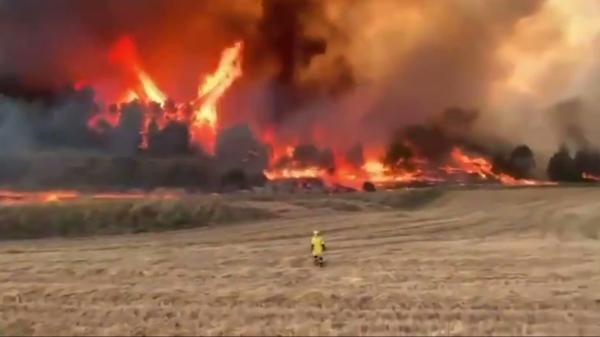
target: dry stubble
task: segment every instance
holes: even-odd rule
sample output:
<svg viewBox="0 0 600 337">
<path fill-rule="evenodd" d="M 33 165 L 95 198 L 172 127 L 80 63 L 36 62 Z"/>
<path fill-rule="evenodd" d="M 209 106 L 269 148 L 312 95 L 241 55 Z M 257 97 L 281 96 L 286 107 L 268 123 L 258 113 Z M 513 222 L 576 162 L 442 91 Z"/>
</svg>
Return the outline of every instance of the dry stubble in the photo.
<svg viewBox="0 0 600 337">
<path fill-rule="evenodd" d="M 72 240 L 48 240 L 0 243 L 0 330 L 5 334 L 115 335 L 200 334 L 286 335 L 347 334 L 369 335 L 400 334 L 459 335 L 506 334 L 600 334 L 600 245 L 596 239 L 600 217 L 600 190 L 585 188 L 547 188 L 493 191 L 478 190 L 447 192 L 415 204 L 389 202 L 396 194 L 381 194 L 339 199 L 356 207 L 332 207 L 331 197 L 314 197 L 306 200 L 256 201 L 258 205 L 281 213 L 282 219 L 169 233 Z M 328 265 L 323 269 L 312 267 L 307 246 L 312 228 L 323 229 L 328 245 Z"/>
</svg>

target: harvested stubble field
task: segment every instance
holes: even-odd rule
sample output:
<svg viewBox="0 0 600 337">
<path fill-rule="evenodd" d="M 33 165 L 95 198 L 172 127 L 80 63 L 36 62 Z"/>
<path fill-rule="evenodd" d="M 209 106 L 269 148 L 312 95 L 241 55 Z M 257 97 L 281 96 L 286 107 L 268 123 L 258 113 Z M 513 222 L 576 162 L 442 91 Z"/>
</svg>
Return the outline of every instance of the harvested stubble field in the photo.
<svg viewBox="0 0 600 337">
<path fill-rule="evenodd" d="M 0 333 L 7 334 L 162 335 L 166 334 L 289 335 L 399 335 L 408 334 L 449 335 L 576 335 L 600 334 L 600 244 L 597 237 L 600 224 L 600 188 L 543 188 L 488 190 L 430 190 L 387 192 L 341 196 L 316 196 L 294 197 L 240 195 L 210 202 L 250 211 L 254 220 L 234 223 L 239 217 L 217 217 L 202 221 L 188 214 L 186 220 L 197 221 L 205 227 L 168 232 L 114 235 L 89 238 L 55 238 L 0 242 Z M 314 228 L 322 229 L 329 247 L 326 268 L 313 267 L 309 255 L 309 235 Z M 121 219 L 121 225 L 132 223 L 117 217 L 106 216 L 107 220 Z M 80 224 L 90 229 L 81 235 L 103 226 Z M 9 220 L 3 210 L 0 225 Z"/>
</svg>

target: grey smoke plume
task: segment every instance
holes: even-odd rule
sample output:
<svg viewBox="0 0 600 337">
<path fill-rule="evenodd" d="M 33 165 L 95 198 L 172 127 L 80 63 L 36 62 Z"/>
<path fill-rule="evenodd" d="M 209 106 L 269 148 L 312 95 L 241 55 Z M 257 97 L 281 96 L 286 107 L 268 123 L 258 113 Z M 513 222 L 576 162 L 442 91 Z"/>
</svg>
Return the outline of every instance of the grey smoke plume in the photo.
<svg viewBox="0 0 600 337">
<path fill-rule="evenodd" d="M 247 175 L 254 176 L 262 174 L 263 170 L 267 168 L 268 164 L 268 151 L 266 147 L 257 140 L 248 126 L 240 124 L 226 129 L 219 133 L 216 140 L 215 151 L 215 156 L 217 164 L 221 171 L 229 171 L 237 169 L 243 170 Z"/>
<path fill-rule="evenodd" d="M 449 107 L 480 111 L 479 116 L 470 129 L 469 141 L 485 147 L 527 144 L 546 159 L 565 139 L 564 130 L 558 127 L 552 111 L 556 103 L 571 98 L 582 100 L 578 133 L 591 145 L 600 144 L 594 125 L 598 123 L 598 69 L 596 37 L 600 27 L 594 25 L 595 17 L 600 11 L 596 1 L 561 2 L 550 0 L 515 1 L 511 0 L 377 0 L 335 1 L 299 0 L 181 1 L 151 0 L 58 0 L 45 2 L 32 0 L 3 0 L 0 4 L 0 79 L 12 76 L 24 83 L 25 90 L 0 85 L 0 92 L 11 92 L 10 97 L 41 97 L 31 92 L 33 87 L 54 90 L 82 78 L 98 86 L 94 102 L 85 97 L 39 106 L 10 103 L 11 109 L 37 110 L 54 109 L 48 118 L 24 127 L 27 141 L 15 139 L 13 148 L 31 148 L 55 134 L 61 134 L 52 145 L 78 144 L 83 149 L 112 148 L 122 146 L 118 153 L 132 153 L 136 136 L 131 132 L 137 124 L 135 114 L 116 130 L 112 141 L 83 131 L 84 117 L 99 108 L 96 101 L 122 89 L 122 75 L 106 61 L 106 52 L 115 39 L 124 34 L 134 36 L 143 64 L 164 91 L 178 101 L 194 97 L 200 75 L 212 70 L 222 49 L 238 38 L 245 42 L 244 75 L 223 100 L 220 122 L 226 127 L 246 121 L 254 128 L 274 127 L 279 140 L 295 139 L 302 143 L 316 143 L 343 153 L 358 141 L 366 148 L 383 147 L 393 132 L 408 125 L 425 124 Z M 2 117 L 13 125 L 31 117 Z"/>
<path fill-rule="evenodd" d="M 5 155 L 24 153 L 28 152 L 32 150 L 32 140 L 29 127 L 24 119 L 25 115 L 23 113 L 24 110 L 29 108 L 26 103 L 19 102 L 0 95 L 0 111 L 4 112 L 1 114 L 0 129 L 0 154 Z"/>
</svg>

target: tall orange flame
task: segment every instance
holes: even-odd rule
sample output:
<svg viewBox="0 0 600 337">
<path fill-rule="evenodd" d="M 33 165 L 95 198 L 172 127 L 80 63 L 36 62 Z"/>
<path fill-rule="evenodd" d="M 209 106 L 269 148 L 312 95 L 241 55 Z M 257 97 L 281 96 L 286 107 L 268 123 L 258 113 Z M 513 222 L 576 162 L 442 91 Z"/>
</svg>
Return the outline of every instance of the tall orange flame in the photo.
<svg viewBox="0 0 600 337">
<path fill-rule="evenodd" d="M 141 99 L 145 101 L 151 101 L 163 105 L 168 98 L 158 87 L 147 72 L 143 68 L 139 60 L 135 46 L 132 39 L 128 36 L 124 36 L 115 43 L 109 53 L 109 61 L 122 66 L 126 72 L 133 76 L 137 82 L 133 89 L 129 89 L 120 102 L 130 102 L 136 99 Z M 146 114 L 143 117 L 141 134 L 142 138 L 141 148 L 147 148 L 148 144 L 148 132 L 152 117 Z"/>
<path fill-rule="evenodd" d="M 145 96 L 148 100 L 162 104 L 164 104 L 167 98 L 165 94 L 161 91 L 150 77 L 149 75 L 139 68 L 136 69 L 137 76 L 139 80 L 143 90 Z"/>
<path fill-rule="evenodd" d="M 483 179 L 495 179 L 506 185 L 538 185 L 543 183 L 539 181 L 526 179 L 517 179 L 507 174 L 494 172 L 492 164 L 484 158 L 478 157 L 471 157 L 465 154 L 458 148 L 454 148 L 451 153 L 451 157 L 454 163 L 459 167 L 448 166 L 444 167 L 447 172 L 464 172 L 477 175 Z M 548 184 L 551 182 L 545 182 Z"/>
<path fill-rule="evenodd" d="M 125 71 L 137 81 L 137 84 L 134 89 L 127 90 L 130 99 L 132 95 L 130 93 L 134 92 L 136 97 L 143 97 L 144 99 L 153 101 L 162 104 L 166 101 L 166 95 L 161 91 L 141 65 L 133 40 L 128 36 L 124 36 L 117 41 L 110 50 L 108 57 L 111 63 L 120 65 Z"/>
<path fill-rule="evenodd" d="M 110 61 L 123 67 L 130 78 L 130 87 L 120 99 L 121 103 L 139 100 L 143 103 L 156 102 L 163 108 L 157 116 L 152 108 L 145 109 L 140 133 L 142 137 L 140 147 L 144 148 L 148 146 L 148 132 L 153 121 L 159 129 L 164 128 L 171 119 L 187 124 L 191 143 L 202 146 L 209 153 L 213 154 L 217 130 L 219 126 L 218 105 L 226 92 L 242 74 L 242 54 L 244 46 L 242 41 L 238 41 L 223 50 L 218 64 L 214 72 L 203 77 L 197 91 L 197 97 L 187 104 L 175 105 L 167 104 L 167 96 L 160 89 L 142 66 L 131 38 L 123 37 L 115 43 L 109 54 Z M 410 168 L 387 167 L 377 156 L 367 153 L 365 163 L 359 168 L 356 163 L 347 162 L 342 156 L 334 154 L 334 168 L 329 169 L 317 166 L 306 167 L 300 163 L 294 163 L 294 149 L 293 144 L 298 142 L 288 138 L 286 143 L 276 138 L 274 129 L 268 127 L 260 130 L 260 139 L 270 147 L 269 168 L 264 173 L 269 179 L 292 178 L 320 178 L 327 184 L 341 184 L 354 187 L 366 180 L 381 184 L 394 183 L 428 183 L 444 181 L 458 173 L 466 173 L 478 176 L 481 180 L 488 180 L 510 185 L 537 185 L 543 183 L 535 180 L 517 179 L 507 174 L 495 172 L 493 165 L 486 158 L 467 155 L 459 148 L 453 148 L 447 165 L 442 167 L 432 166 L 426 159 L 417 156 L 411 159 Z M 113 126 L 118 125 L 120 117 L 118 112 L 110 111 L 99 116 L 95 116 L 88 122 L 93 126 L 101 116 Z M 324 130 L 314 128 L 312 138 L 318 142 L 323 138 Z M 292 159 L 285 167 L 275 164 L 282 158 Z M 588 179 L 597 178 L 587 174 Z M 84 82 L 76 84 L 80 87 Z"/>
<path fill-rule="evenodd" d="M 193 141 L 198 144 L 202 144 L 208 152 L 213 152 L 216 130 L 218 125 L 217 104 L 225 92 L 233 83 L 237 79 L 242 76 L 242 55 L 243 43 L 239 41 L 232 46 L 223 51 L 216 71 L 212 74 L 207 76 L 200 85 L 198 89 L 198 100 L 200 104 L 199 108 L 195 111 L 192 117 L 191 133 Z"/>
<path fill-rule="evenodd" d="M 168 120 L 177 120 L 189 124 L 190 139 L 192 143 L 203 146 L 207 152 L 213 153 L 214 145 L 218 123 L 217 105 L 226 91 L 233 83 L 237 79 L 242 76 L 242 56 L 243 44 L 240 40 L 223 51 L 217 68 L 215 72 L 205 77 L 199 86 L 197 97 L 193 103 L 196 109 L 191 116 L 184 114 L 180 108 L 175 112 L 166 112 L 160 116 L 153 116 L 147 111 L 143 117 L 141 133 L 142 137 L 141 148 L 148 148 L 148 132 L 153 119 L 155 120 L 159 128 L 163 128 Z M 132 38 L 125 36 L 116 42 L 109 53 L 109 61 L 115 64 L 121 65 L 137 84 L 130 88 L 121 98 L 118 102 L 125 103 L 137 100 L 144 102 L 157 102 L 163 107 L 167 100 L 167 96 L 160 89 L 141 65 Z M 118 119 L 111 118 L 105 114 L 101 117 L 109 121 L 112 126 L 118 124 Z M 89 124 L 93 127 L 100 117 L 96 116 L 91 119 Z"/>
</svg>

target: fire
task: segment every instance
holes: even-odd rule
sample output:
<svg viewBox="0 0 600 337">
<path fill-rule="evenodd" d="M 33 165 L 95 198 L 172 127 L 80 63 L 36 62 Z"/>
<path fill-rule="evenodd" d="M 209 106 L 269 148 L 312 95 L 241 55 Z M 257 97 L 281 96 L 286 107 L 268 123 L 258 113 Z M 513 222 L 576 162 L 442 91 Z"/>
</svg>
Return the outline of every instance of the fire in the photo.
<svg viewBox="0 0 600 337">
<path fill-rule="evenodd" d="M 314 178 L 319 178 L 328 185 L 342 185 L 355 188 L 360 188 L 363 181 L 369 181 L 379 185 L 420 183 L 430 184 L 448 181 L 461 182 L 461 174 L 475 175 L 480 181 L 494 181 L 506 185 L 550 185 L 555 183 L 528 179 L 517 179 L 507 174 L 495 172 L 492 163 L 483 157 L 468 156 L 460 148 L 456 147 L 451 151 L 449 161 L 445 166 L 435 167 L 425 159 L 417 157 L 411 160 L 415 165 L 410 169 L 393 169 L 385 165 L 381 160 L 374 158 L 368 158 L 361 167 L 355 167 L 338 158 L 336 162 L 335 169 L 331 170 L 312 166 L 306 167 L 290 165 L 277 168 L 269 168 L 264 172 L 267 179 Z M 288 149 L 291 147 L 279 147 Z"/>
<path fill-rule="evenodd" d="M 175 193 L 153 193 L 129 192 L 125 192 L 121 193 L 106 193 L 94 194 L 90 196 L 91 199 L 96 200 L 128 200 L 151 199 L 162 199 L 169 200 L 176 199 L 180 197 L 180 195 Z"/>
<path fill-rule="evenodd" d="M 582 173 L 582 178 L 588 180 L 596 181 L 600 181 L 600 176 L 592 174 L 585 172 Z"/>
<path fill-rule="evenodd" d="M 242 57 L 243 43 L 239 41 L 232 46 L 224 50 L 216 71 L 212 74 L 207 76 L 198 88 L 198 99 L 200 102 L 200 106 L 194 114 L 192 118 L 192 139 L 197 143 L 205 144 L 206 149 L 212 153 L 218 120 L 217 109 L 217 105 L 222 96 L 235 80 L 242 76 L 242 69 L 241 65 Z"/>
<path fill-rule="evenodd" d="M 162 104 L 164 104 L 166 100 L 166 96 L 157 86 L 147 73 L 137 68 L 137 75 L 141 84 L 145 96 L 148 100 Z"/>
<path fill-rule="evenodd" d="M 162 105 L 167 101 L 167 96 L 162 92 L 148 73 L 142 67 L 133 41 L 130 37 L 126 36 L 118 40 L 114 45 L 109 53 L 108 58 L 110 62 L 121 66 L 129 77 L 133 77 L 137 83 L 132 88 L 128 89 L 124 96 L 120 101 L 124 103 L 130 102 L 137 99 L 141 99 L 146 102 L 155 102 Z M 148 148 L 148 133 L 152 118 L 147 112 L 143 117 L 141 134 L 142 138 L 140 148 Z"/>
<path fill-rule="evenodd" d="M 202 77 L 197 89 L 196 97 L 180 104 L 171 104 L 167 96 L 143 66 L 132 39 L 126 36 L 118 40 L 113 46 L 108 54 L 108 59 L 112 64 L 120 66 L 128 80 L 127 88 L 117 100 L 119 104 L 137 101 L 145 107 L 142 119 L 140 148 L 144 149 L 149 146 L 150 126 L 155 125 L 161 131 L 171 120 L 187 125 L 191 144 L 202 147 L 208 153 L 214 153 L 214 146 L 219 125 L 218 104 L 237 79 L 243 75 L 242 65 L 243 41 L 237 41 L 223 50 L 216 68 L 213 72 Z M 263 172 L 269 180 L 286 179 L 319 178 L 329 185 L 341 185 L 359 188 L 363 181 L 370 181 L 376 184 L 405 183 L 431 183 L 451 180 L 464 179 L 463 173 L 478 177 L 482 181 L 494 181 L 508 185 L 538 185 L 543 183 L 534 180 L 518 179 L 504 173 L 495 172 L 492 163 L 485 158 L 467 155 L 459 148 L 454 148 L 451 152 L 447 163 L 440 167 L 416 155 L 411 158 L 409 165 L 386 165 L 382 158 L 370 153 L 362 165 L 349 163 L 338 153 L 334 153 L 333 167 L 308 166 L 294 161 L 295 140 L 291 139 L 284 141 L 277 138 L 272 125 L 260 130 L 259 136 L 262 142 L 270 147 L 269 160 L 269 168 Z M 91 118 L 88 122 L 90 127 L 98 130 L 98 121 L 102 119 L 115 128 L 120 122 L 120 109 L 113 108 Z M 312 141 L 322 140 L 325 131 L 316 126 L 312 130 Z M 48 194 L 47 201 L 63 200 L 64 196 Z M 83 87 L 87 82 L 81 81 L 76 83 L 76 87 Z M 153 109 L 152 104 L 158 104 L 160 109 Z"/>
<path fill-rule="evenodd" d="M 269 170 L 265 171 L 265 175 L 268 179 L 272 180 L 283 179 L 287 179 L 294 178 L 292 179 L 306 178 L 310 178 L 319 177 L 325 175 L 325 170 L 318 167 L 314 167 L 298 168 L 283 168 L 279 170 Z"/>
<path fill-rule="evenodd" d="M 72 191 L 58 190 L 54 191 L 34 192 L 20 192 L 9 190 L 0 190 L 0 201 L 5 202 L 11 203 L 20 202 L 41 202 L 45 203 L 50 202 L 56 202 L 75 199 L 79 197 L 79 193 Z"/>
<path fill-rule="evenodd" d="M 57 191 L 55 192 L 48 192 L 40 193 L 40 197 L 41 201 L 46 202 L 56 202 L 66 200 L 71 200 L 76 198 L 80 195 L 76 192 L 70 191 Z"/>
<path fill-rule="evenodd" d="M 73 88 L 77 90 L 81 90 L 88 85 L 87 81 L 83 80 L 78 80 L 73 84 Z"/>
<path fill-rule="evenodd" d="M 492 164 L 483 158 L 476 157 L 472 158 L 463 153 L 459 148 L 454 148 L 450 155 L 453 162 L 456 166 L 449 165 L 444 167 L 444 168 L 448 173 L 463 172 L 470 174 L 475 174 L 484 179 L 487 178 L 495 178 L 497 175 L 493 172 L 493 168 Z"/>
<path fill-rule="evenodd" d="M 215 72 L 206 76 L 199 85 L 196 98 L 192 99 L 188 103 L 196 108 L 191 115 L 183 113 L 183 104 L 176 105 L 176 112 L 166 111 L 158 116 L 154 115 L 146 109 L 143 116 L 141 134 L 142 138 L 140 148 L 144 149 L 148 147 L 148 142 L 150 126 L 154 121 L 160 130 L 165 127 L 168 121 L 172 120 L 187 124 L 189 129 L 191 143 L 202 147 L 209 152 L 213 151 L 218 123 L 217 105 L 227 90 L 236 80 L 242 76 L 242 59 L 243 45 L 242 41 L 237 41 L 232 46 L 225 49 L 222 53 L 219 63 Z M 137 100 L 146 105 L 153 102 L 158 104 L 164 110 L 168 97 L 160 88 L 142 65 L 133 41 L 131 37 L 125 35 L 115 43 L 108 54 L 108 61 L 122 68 L 125 76 L 130 79 L 130 86 L 117 101 L 121 104 Z M 91 118 L 88 122 L 88 126 L 93 129 L 98 130 L 98 121 L 104 120 L 114 127 L 119 124 L 120 115 L 104 112 Z"/>
<path fill-rule="evenodd" d="M 96 200 L 128 200 L 151 199 L 166 199 L 166 200 L 179 198 L 181 195 L 174 192 L 156 192 L 152 193 L 132 192 L 85 194 L 76 191 L 64 190 L 55 190 L 39 192 L 33 191 L 16 191 L 3 189 L 5 190 L 0 190 L 0 203 L 5 204 L 40 203 L 57 203 L 66 201 L 83 200 L 87 199 Z"/>
<path fill-rule="evenodd" d="M 136 83 L 126 92 L 126 99 L 137 98 L 141 97 L 145 100 L 156 102 L 162 104 L 166 101 L 167 97 L 158 87 L 152 78 L 143 68 L 140 61 L 132 38 L 128 36 L 124 36 L 115 43 L 109 53 L 108 58 L 111 63 L 121 66 L 127 76 L 134 79 Z M 125 102 L 131 101 L 127 99 Z"/>
<path fill-rule="evenodd" d="M 483 179 L 494 179 L 506 185 L 538 185 L 544 183 L 539 181 L 526 179 L 516 179 L 509 175 L 502 173 L 494 173 L 493 166 L 487 159 L 480 157 L 471 157 L 463 153 L 459 148 L 455 147 L 451 153 L 451 157 L 455 166 L 445 166 L 443 169 L 450 173 L 463 172 L 477 175 Z"/>
<path fill-rule="evenodd" d="M 122 97 L 119 101 L 121 103 L 125 103 L 132 102 L 132 101 L 140 99 L 136 92 L 132 90 L 128 90 Z"/>
<path fill-rule="evenodd" d="M 263 143 L 269 147 L 269 163 L 272 167 L 280 158 L 285 157 L 292 158 L 294 151 L 294 147 L 290 145 L 287 145 L 279 143 L 275 140 L 275 135 L 272 129 L 269 128 L 264 131 L 260 137 Z"/>
<path fill-rule="evenodd" d="M 328 186 L 341 185 L 354 188 L 359 189 L 364 181 L 370 181 L 377 184 L 404 183 L 423 181 L 436 181 L 436 178 L 426 176 L 421 169 L 414 170 L 392 171 L 380 161 L 376 159 L 369 159 L 360 167 L 355 167 L 339 157 L 336 157 L 335 167 L 330 169 L 314 166 L 298 166 L 290 165 L 277 168 L 271 168 L 264 171 L 265 176 L 270 180 L 285 179 L 296 179 L 319 178 Z M 291 146 L 284 146 L 278 148 L 277 154 L 282 155 L 288 158 L 292 157 L 294 148 Z M 271 161 L 275 164 L 275 159 Z"/>
<path fill-rule="evenodd" d="M 366 174 L 369 181 L 378 182 L 380 183 L 385 182 L 409 182 L 421 179 L 424 180 L 434 180 L 434 178 L 428 178 L 424 177 L 423 172 L 418 169 L 411 171 L 392 172 L 382 163 L 378 161 L 374 160 L 369 160 L 364 164 L 362 168 Z"/>
</svg>

